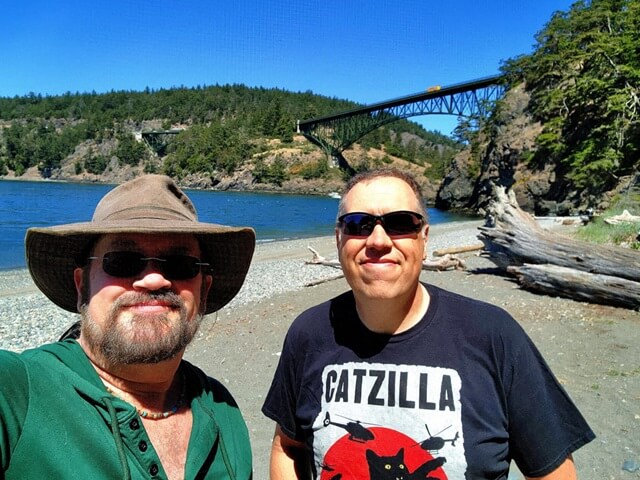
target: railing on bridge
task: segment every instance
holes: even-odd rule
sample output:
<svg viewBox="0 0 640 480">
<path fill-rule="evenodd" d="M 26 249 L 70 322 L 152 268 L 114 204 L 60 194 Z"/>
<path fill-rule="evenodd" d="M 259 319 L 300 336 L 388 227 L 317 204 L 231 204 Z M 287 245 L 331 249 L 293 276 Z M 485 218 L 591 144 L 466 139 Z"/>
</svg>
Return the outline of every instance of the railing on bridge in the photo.
<svg viewBox="0 0 640 480">
<path fill-rule="evenodd" d="M 443 87 L 431 87 L 424 92 L 366 106 L 332 115 L 297 122 L 297 131 L 312 142 L 324 149 L 328 156 L 338 159 L 343 159 L 341 152 L 363 136 L 383 125 L 402 119 L 414 116 L 432 114 L 446 114 L 466 117 L 475 116 L 483 117 L 487 115 L 492 104 L 504 94 L 503 76 L 494 76 Z"/>
</svg>

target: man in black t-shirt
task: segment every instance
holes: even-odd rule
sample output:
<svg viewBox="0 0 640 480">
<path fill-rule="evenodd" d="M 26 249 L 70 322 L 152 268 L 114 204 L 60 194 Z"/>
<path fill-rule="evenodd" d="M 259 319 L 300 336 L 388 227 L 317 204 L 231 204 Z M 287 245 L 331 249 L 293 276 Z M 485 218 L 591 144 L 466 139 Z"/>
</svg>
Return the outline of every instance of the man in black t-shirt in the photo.
<svg viewBox="0 0 640 480">
<path fill-rule="evenodd" d="M 339 205 L 336 239 L 340 263 L 351 290 L 300 315 L 289 330 L 263 413 L 277 423 L 271 454 L 271 478 L 370 479 L 404 478 L 460 479 L 507 478 L 510 462 L 514 459 L 527 478 L 576 479 L 571 453 L 595 437 L 526 334 L 508 313 L 500 308 L 420 283 L 419 278 L 426 253 L 428 226 L 421 192 L 413 177 L 394 169 L 368 171 L 353 178 L 346 186 Z"/>
</svg>

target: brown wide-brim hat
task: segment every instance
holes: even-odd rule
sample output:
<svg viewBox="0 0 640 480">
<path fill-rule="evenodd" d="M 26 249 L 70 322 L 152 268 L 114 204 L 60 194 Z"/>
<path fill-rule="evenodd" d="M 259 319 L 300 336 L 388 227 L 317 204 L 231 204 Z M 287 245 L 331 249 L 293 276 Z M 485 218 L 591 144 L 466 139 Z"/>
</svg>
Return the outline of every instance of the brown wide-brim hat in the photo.
<svg viewBox="0 0 640 480">
<path fill-rule="evenodd" d="M 104 234 L 124 233 L 157 234 L 192 234 L 199 240 L 202 251 L 202 261 L 210 264 L 209 271 L 213 278 L 206 303 L 206 313 L 215 312 L 231 301 L 241 288 L 249 268 L 255 246 L 255 231 L 248 227 L 232 227 L 223 225 L 199 222 L 196 211 L 191 201 L 170 177 L 160 175 L 145 175 L 125 183 L 108 192 L 97 205 L 91 222 L 76 223 L 43 228 L 28 228 L 25 241 L 27 264 L 35 284 L 55 304 L 68 311 L 77 312 L 77 293 L 74 282 L 74 269 L 85 264 L 90 249 L 97 239 Z"/>
</svg>

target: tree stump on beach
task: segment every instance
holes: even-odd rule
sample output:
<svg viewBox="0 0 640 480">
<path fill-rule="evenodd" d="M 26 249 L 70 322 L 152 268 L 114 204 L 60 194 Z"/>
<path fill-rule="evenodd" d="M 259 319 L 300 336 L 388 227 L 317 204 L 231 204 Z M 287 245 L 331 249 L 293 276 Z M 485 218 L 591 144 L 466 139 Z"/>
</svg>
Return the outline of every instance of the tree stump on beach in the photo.
<svg viewBox="0 0 640 480">
<path fill-rule="evenodd" d="M 521 284 L 526 288 L 594 303 L 602 303 L 632 308 L 640 308 L 640 255 L 637 251 L 616 247 L 591 244 L 543 229 L 533 217 L 519 208 L 513 194 L 508 194 L 501 188 L 497 188 L 494 202 L 490 205 L 486 226 L 480 227 L 480 238 L 484 245 L 483 256 L 487 256 L 499 267 L 510 273 L 515 274 Z"/>
</svg>

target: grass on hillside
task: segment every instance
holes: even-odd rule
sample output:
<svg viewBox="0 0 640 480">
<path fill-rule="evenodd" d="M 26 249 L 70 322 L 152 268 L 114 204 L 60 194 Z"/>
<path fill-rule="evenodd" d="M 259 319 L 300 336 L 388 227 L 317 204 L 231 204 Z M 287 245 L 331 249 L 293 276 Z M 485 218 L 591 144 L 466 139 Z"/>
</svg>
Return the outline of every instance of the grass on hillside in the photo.
<svg viewBox="0 0 640 480">
<path fill-rule="evenodd" d="M 636 216 L 640 215 L 640 195 L 635 195 L 626 195 L 619 197 L 614 205 L 610 208 L 594 218 L 591 222 L 576 232 L 578 238 L 593 243 L 624 246 L 631 249 L 640 250 L 640 222 L 627 222 L 611 225 L 605 222 L 605 219 L 622 214 L 625 209 L 632 215 Z"/>
</svg>

